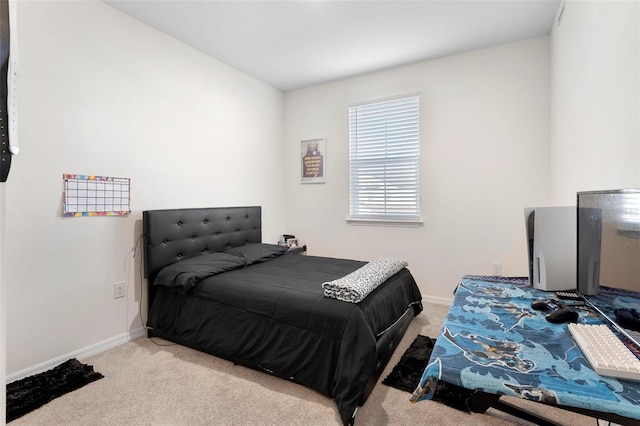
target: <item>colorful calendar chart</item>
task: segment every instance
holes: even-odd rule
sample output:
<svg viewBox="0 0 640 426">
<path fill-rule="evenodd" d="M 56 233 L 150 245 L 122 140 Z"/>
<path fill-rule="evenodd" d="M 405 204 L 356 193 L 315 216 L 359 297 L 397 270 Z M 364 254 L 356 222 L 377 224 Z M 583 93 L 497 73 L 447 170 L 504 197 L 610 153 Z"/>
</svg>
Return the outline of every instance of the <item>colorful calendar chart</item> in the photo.
<svg viewBox="0 0 640 426">
<path fill-rule="evenodd" d="M 91 175 L 63 174 L 64 183 L 63 210 L 64 216 L 80 217 L 85 216 L 122 216 L 130 213 L 130 179 L 126 178 L 95 176 Z"/>
</svg>

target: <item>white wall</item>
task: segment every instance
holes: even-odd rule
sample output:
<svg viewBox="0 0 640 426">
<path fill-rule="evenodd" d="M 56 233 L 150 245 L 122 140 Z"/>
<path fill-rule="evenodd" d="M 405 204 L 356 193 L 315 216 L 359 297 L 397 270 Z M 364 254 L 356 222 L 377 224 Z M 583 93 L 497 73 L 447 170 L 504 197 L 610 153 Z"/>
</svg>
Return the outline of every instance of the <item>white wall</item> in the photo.
<svg viewBox="0 0 640 426">
<path fill-rule="evenodd" d="M 276 242 L 283 227 L 283 97 L 282 93 L 141 24 L 98 1 L 69 2 L 31 1 L 19 4 L 20 76 L 20 155 L 14 158 L 8 182 L 2 185 L 2 282 L 6 299 L 7 371 L 8 376 L 72 352 L 124 338 L 141 330 L 138 309 L 140 297 L 140 246 L 134 260 L 131 251 L 141 231 L 141 212 L 146 209 L 242 205 L 263 205 L 264 240 Z M 62 173 L 90 174 L 131 178 L 133 213 L 127 217 L 61 218 Z M 127 299 L 113 300 L 113 284 L 117 281 L 128 281 Z"/>
<path fill-rule="evenodd" d="M 554 25 L 551 36 L 551 197 L 554 204 L 575 204 L 576 191 L 586 190 L 640 187 L 640 3 L 635 1 L 591 1 L 587 2 L 567 1 L 561 22 Z"/>
<path fill-rule="evenodd" d="M 492 274 L 492 262 L 502 262 L 504 275 L 527 275 L 523 209 L 527 206 L 545 205 L 548 201 L 549 175 L 549 38 L 542 37 L 444 58 L 290 92 L 285 95 L 285 133 L 287 148 L 286 190 L 287 196 L 287 232 L 295 234 L 308 245 L 311 254 L 356 258 L 366 260 L 382 256 L 405 257 L 425 297 L 450 299 L 455 286 L 463 274 Z M 424 227 L 416 228 L 355 226 L 345 223 L 349 211 L 348 160 L 348 105 L 409 93 L 419 93 L 421 97 L 422 204 Z M 326 136 L 326 184 L 300 184 L 300 140 Z"/>
</svg>

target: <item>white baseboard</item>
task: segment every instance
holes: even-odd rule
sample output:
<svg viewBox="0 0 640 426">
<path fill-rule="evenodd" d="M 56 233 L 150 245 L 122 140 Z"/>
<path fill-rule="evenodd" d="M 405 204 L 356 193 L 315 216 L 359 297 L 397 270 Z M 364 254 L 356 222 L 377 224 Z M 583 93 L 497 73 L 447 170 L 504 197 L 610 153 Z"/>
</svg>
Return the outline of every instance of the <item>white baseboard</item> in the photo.
<svg viewBox="0 0 640 426">
<path fill-rule="evenodd" d="M 428 296 L 423 296 L 423 301 L 426 302 L 437 304 L 439 305 L 450 306 L 453 300 L 453 296 L 452 298 L 447 298 L 435 296 L 430 296 L 426 295 Z"/>
<path fill-rule="evenodd" d="M 113 337 L 86 347 L 24 369 L 6 376 L 6 383 L 10 383 L 17 380 L 51 369 L 70 359 L 75 358 L 79 360 L 85 359 L 126 343 L 146 335 L 146 331 L 143 327 Z"/>
</svg>

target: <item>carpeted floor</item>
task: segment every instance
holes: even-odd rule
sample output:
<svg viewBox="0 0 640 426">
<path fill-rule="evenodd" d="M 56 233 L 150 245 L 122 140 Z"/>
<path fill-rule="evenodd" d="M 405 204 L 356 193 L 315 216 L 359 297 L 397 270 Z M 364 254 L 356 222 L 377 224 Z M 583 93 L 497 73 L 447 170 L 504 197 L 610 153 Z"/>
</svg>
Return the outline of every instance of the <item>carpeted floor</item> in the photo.
<svg viewBox="0 0 640 426">
<path fill-rule="evenodd" d="M 314 391 L 291 382 L 233 364 L 229 362 L 179 345 L 159 346 L 147 338 L 142 338 L 81 361 L 94 366 L 105 377 L 78 390 L 64 395 L 12 422 L 10 426 L 33 425 L 97 426 L 102 425 L 169 425 L 173 426 L 212 425 L 249 425 L 284 426 L 288 425 L 339 426 L 341 422 L 334 401 Z M 531 425 L 526 422 L 493 409 L 488 410 L 486 414 L 468 413 L 434 401 L 409 402 L 409 393 L 380 384 L 389 374 L 418 334 L 429 336 L 437 336 L 449 306 L 426 303 L 424 312 L 414 319 L 366 403 L 357 412 L 356 425 L 377 426 L 394 425 Z M 510 398 L 509 400 L 568 426 L 596 425 L 596 420 L 532 402 Z M 167 343 L 157 339 L 155 343 Z"/>
</svg>

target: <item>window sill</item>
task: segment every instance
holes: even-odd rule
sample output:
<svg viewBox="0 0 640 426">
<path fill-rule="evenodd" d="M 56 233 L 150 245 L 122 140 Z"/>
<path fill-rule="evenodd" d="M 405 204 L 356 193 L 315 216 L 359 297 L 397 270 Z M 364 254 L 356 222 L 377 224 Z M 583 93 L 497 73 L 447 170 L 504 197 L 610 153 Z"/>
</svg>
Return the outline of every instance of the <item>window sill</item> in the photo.
<svg viewBox="0 0 640 426">
<path fill-rule="evenodd" d="M 358 226 L 373 226 L 396 227 L 409 227 L 414 228 L 423 226 L 423 220 L 411 220 L 371 219 L 356 219 L 350 218 L 346 220 L 348 224 Z"/>
</svg>

